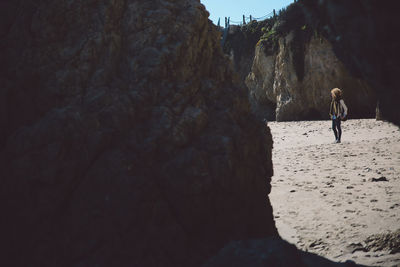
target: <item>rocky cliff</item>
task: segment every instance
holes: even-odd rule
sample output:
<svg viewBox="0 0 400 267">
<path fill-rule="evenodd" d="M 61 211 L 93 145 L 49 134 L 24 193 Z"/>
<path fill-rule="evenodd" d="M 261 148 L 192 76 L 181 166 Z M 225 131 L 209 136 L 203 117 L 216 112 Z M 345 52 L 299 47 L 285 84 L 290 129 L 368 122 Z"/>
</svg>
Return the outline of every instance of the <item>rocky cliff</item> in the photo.
<svg viewBox="0 0 400 267">
<path fill-rule="evenodd" d="M 219 43 L 219 33 L 209 20 L 204 7 L 196 0 L 173 0 L 142 1 L 130 0 L 96 1 L 28 1 L 1 1 L 1 21 L 0 87 L 1 96 L 0 175 L 1 179 L 2 241 L 4 245 L 2 265 L 13 266 L 198 266 L 224 245 L 233 240 L 272 236 L 277 235 L 268 198 L 272 173 L 271 151 L 272 141 L 270 131 L 251 114 L 246 91 L 237 81 Z"/>
<path fill-rule="evenodd" d="M 262 29 L 270 27 L 274 24 L 275 20 L 272 19 L 259 22 L 254 21 L 248 24 L 240 26 L 232 25 L 229 29 L 229 33 L 223 48 L 225 53 L 228 54 L 233 64 L 235 70 L 239 75 L 244 87 L 245 85 L 246 78 L 252 70 L 252 67 L 254 63 L 254 58 L 257 57 L 258 51 L 253 48 L 256 46 L 262 35 Z M 265 97 L 265 91 L 262 92 L 253 87 L 249 92 L 249 99 L 252 111 L 256 116 L 260 120 L 266 119 L 271 120 L 275 120 L 275 115 L 276 101 L 272 101 Z M 267 69 L 271 66 L 262 67 Z M 268 75 L 266 70 L 264 74 Z"/>
<path fill-rule="evenodd" d="M 250 98 L 256 106 L 263 106 L 268 102 L 276 104 L 276 121 L 318 119 L 329 119 L 329 107 L 331 99 L 330 92 L 331 88 L 340 87 L 343 91 L 345 101 L 350 110 L 352 118 L 372 117 L 375 115 L 376 99 L 375 93 L 365 80 L 352 76 L 344 65 L 335 55 L 331 43 L 322 37 L 311 37 L 304 47 L 304 73 L 299 75 L 296 69 L 296 64 L 293 51 L 295 46 L 294 33 L 290 33 L 284 37 L 279 38 L 277 52 L 271 55 L 265 53 L 266 48 L 264 43 L 260 42 L 256 47 L 252 70 L 246 78 L 246 84 L 249 89 Z"/>
<path fill-rule="evenodd" d="M 321 33 L 332 43 L 334 52 L 343 63 L 352 75 L 366 81 L 372 89 L 376 92 L 378 102 L 380 117 L 400 125 L 400 114 L 397 102 L 400 97 L 400 90 L 398 90 L 398 75 L 400 68 L 397 60 L 400 56 L 399 52 L 400 40 L 397 36 L 396 32 L 400 27 L 400 22 L 397 18 L 396 8 L 396 2 L 392 1 L 383 3 L 375 0 L 361 1 L 321 1 L 317 4 L 315 0 L 305 0 L 304 5 L 308 11 L 307 22 L 314 27 L 319 28 Z M 320 24 L 312 24 L 313 21 Z"/>
<path fill-rule="evenodd" d="M 398 65 L 395 61 L 393 55 L 398 55 L 399 42 L 393 33 L 398 26 L 392 6 L 384 6 L 375 1 L 327 1 L 305 0 L 296 2 L 280 12 L 277 18 L 255 23 L 265 25 L 265 33 L 259 33 L 260 39 L 253 49 L 255 53 L 252 68 L 246 80 L 249 91 L 249 98 L 255 112 L 260 116 L 268 116 L 263 110 L 268 103 L 270 108 L 276 108 L 276 120 L 326 119 L 329 108 L 330 89 L 338 87 L 343 89 L 345 102 L 349 105 L 350 118 L 374 117 L 377 102 L 379 102 L 379 116 L 399 122 L 398 112 L 393 108 L 397 105 L 392 102 L 400 96 L 396 86 L 396 72 Z"/>
</svg>

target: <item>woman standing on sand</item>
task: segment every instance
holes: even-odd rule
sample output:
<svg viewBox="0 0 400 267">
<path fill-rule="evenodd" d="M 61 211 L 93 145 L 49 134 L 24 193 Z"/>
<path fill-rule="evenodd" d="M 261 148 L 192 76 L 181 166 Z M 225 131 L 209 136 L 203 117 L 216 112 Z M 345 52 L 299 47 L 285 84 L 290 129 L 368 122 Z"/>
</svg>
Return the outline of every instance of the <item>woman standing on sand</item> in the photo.
<svg viewBox="0 0 400 267">
<path fill-rule="evenodd" d="M 332 120 L 332 128 L 336 139 L 334 143 L 340 143 L 341 141 L 342 130 L 341 129 L 341 120 L 345 118 L 346 118 L 348 109 L 344 102 L 342 98 L 342 92 L 339 88 L 335 88 L 331 90 L 332 101 L 330 107 L 330 116 Z"/>
</svg>

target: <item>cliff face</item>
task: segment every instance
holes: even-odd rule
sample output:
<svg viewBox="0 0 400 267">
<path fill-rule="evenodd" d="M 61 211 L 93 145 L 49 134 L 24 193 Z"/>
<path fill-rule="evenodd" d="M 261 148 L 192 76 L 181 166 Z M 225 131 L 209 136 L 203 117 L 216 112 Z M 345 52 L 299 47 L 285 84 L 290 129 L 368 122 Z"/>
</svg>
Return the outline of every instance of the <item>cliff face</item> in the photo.
<svg viewBox="0 0 400 267">
<path fill-rule="evenodd" d="M 265 45 L 261 42 L 256 48 L 252 70 L 246 79 L 246 84 L 249 90 L 253 104 L 261 107 L 267 102 L 265 98 L 276 105 L 276 121 L 292 120 L 323 119 L 329 118 L 330 90 L 336 87 L 343 89 L 345 101 L 353 118 L 362 117 L 373 117 L 375 113 L 376 101 L 375 93 L 366 81 L 353 77 L 344 65 L 336 56 L 329 41 L 321 37 L 312 37 L 304 46 L 304 72 L 301 78 L 296 71 L 293 48 L 294 44 L 293 31 L 284 37 L 279 38 L 279 44 L 277 52 L 271 55 L 265 54 Z"/>
<path fill-rule="evenodd" d="M 270 190 L 272 138 L 268 128 L 258 122 L 251 113 L 245 89 L 239 86 L 219 45 L 219 33 L 207 18 L 208 14 L 200 3 L 194 0 L 162 0 L 154 1 L 114 0 L 110 1 L 2 1 L 1 6 L 1 73 L 0 77 L 2 108 L 1 117 L 0 166 L 2 210 L 5 215 L 1 240 L 7 244 L 5 265 L 60 266 L 82 265 L 111 266 L 197 266 L 229 241 L 277 235 L 267 194 Z"/>
<path fill-rule="evenodd" d="M 244 86 L 246 86 L 244 82 L 251 71 L 254 64 L 254 58 L 258 56 L 258 52 L 254 48 L 262 35 L 261 30 L 266 27 L 271 27 L 272 21 L 264 21 L 258 22 L 254 21 L 246 25 L 240 27 L 235 25 L 231 26 L 224 46 L 224 52 L 229 55 L 235 70 L 238 74 Z M 260 90 L 253 88 L 249 92 L 249 100 L 251 105 L 251 109 L 258 119 L 262 120 L 266 118 L 269 120 L 275 120 L 275 111 L 276 103 L 269 100 L 265 95 L 265 90 L 261 92 Z M 263 74 L 268 75 L 267 70 L 270 66 L 267 65 L 263 67 L 266 71 Z"/>
<path fill-rule="evenodd" d="M 397 36 L 396 32 L 400 27 L 400 22 L 397 18 L 396 8 L 396 2 L 390 1 L 384 5 L 380 2 L 375 0 L 361 1 L 320 1 L 317 5 L 315 0 L 307 0 L 303 3 L 310 12 L 309 21 L 319 21 L 322 29 L 321 31 L 332 44 L 335 53 L 353 75 L 368 82 L 376 93 L 379 107 L 379 116 L 382 118 L 400 125 L 400 114 L 397 102 L 400 97 L 400 91 L 398 88 L 398 75 L 400 68 L 398 64 L 400 40 Z"/>
<path fill-rule="evenodd" d="M 294 3 L 280 13 L 278 17 L 259 23 L 266 26 L 265 34 L 259 34 L 261 40 L 255 47 L 255 54 L 252 69 L 246 80 L 253 111 L 262 117 L 268 117 L 265 106 L 269 105 L 267 109 L 276 108 L 276 120 L 325 119 L 329 110 L 329 91 L 335 87 L 343 88 L 345 100 L 349 108 L 350 118 L 362 118 L 375 116 L 375 109 L 378 103 L 378 111 L 381 118 L 400 123 L 399 114 L 394 101 L 400 97 L 397 87 L 396 73 L 399 69 L 396 59 L 398 54 L 399 41 L 394 33 L 399 26 L 392 3 L 388 6 L 383 6 L 377 1 L 329 1 L 303 0 Z M 236 40 L 237 44 L 233 47 L 240 46 L 240 40 Z"/>
</svg>

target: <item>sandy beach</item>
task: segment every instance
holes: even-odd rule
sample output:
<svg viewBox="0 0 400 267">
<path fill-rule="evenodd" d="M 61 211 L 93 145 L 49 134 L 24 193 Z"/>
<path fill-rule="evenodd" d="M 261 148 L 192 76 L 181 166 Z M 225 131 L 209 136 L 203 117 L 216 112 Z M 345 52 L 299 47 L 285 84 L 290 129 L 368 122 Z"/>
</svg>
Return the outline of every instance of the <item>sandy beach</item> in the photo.
<svg viewBox="0 0 400 267">
<path fill-rule="evenodd" d="M 372 266 L 400 266 L 399 232 L 395 233 L 400 227 L 400 129 L 392 124 L 373 119 L 342 121 L 342 144 L 333 144 L 334 138 L 330 121 L 269 122 L 274 141 L 273 156 L 274 172 L 270 197 L 278 230 L 282 238 L 296 245 L 299 249 L 315 253 L 335 261 L 351 260 L 357 263 Z"/>
</svg>

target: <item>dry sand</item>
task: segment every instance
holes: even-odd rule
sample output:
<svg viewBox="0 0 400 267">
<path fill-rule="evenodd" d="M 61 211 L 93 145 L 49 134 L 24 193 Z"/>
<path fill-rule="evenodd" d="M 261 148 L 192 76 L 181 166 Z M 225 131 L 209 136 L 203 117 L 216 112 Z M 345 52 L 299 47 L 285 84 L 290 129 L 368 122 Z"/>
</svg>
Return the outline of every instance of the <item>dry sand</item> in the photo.
<svg viewBox="0 0 400 267">
<path fill-rule="evenodd" d="M 351 260 L 360 264 L 379 266 L 400 266 L 400 252 L 391 254 L 389 250 L 368 247 L 367 238 L 375 234 L 391 233 L 400 228 L 400 133 L 399 128 L 389 123 L 372 119 L 342 121 L 342 144 L 333 144 L 334 138 L 330 121 L 274 122 L 268 122 L 272 132 L 274 143 L 273 156 L 274 172 L 270 197 L 278 230 L 281 236 L 302 250 L 312 252 L 336 261 Z M 388 181 L 372 181 L 380 178 Z"/>
</svg>

